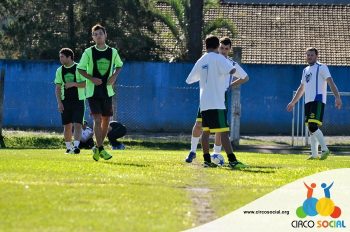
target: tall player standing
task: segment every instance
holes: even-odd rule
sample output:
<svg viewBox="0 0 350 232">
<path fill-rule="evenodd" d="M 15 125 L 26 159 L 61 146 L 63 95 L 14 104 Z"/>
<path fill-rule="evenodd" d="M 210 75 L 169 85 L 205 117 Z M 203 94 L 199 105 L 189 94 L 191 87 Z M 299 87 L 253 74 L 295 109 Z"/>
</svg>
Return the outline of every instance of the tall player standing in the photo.
<svg viewBox="0 0 350 232">
<path fill-rule="evenodd" d="M 292 100 L 287 106 L 287 111 L 290 112 L 305 92 L 305 122 L 307 125 L 310 133 L 311 147 L 311 156 L 307 159 L 319 159 L 323 160 L 327 158 L 330 153 L 328 148 L 325 142 L 323 134 L 319 127 L 322 126 L 323 117 L 327 94 L 327 84 L 328 84 L 335 97 L 335 105 L 337 109 L 341 109 L 342 103 L 338 89 L 332 78 L 327 65 L 318 62 L 318 49 L 311 47 L 306 50 L 306 60 L 309 65 L 303 70 L 301 83 L 295 95 Z M 318 145 L 321 144 L 321 158 L 318 154 Z"/>
</svg>

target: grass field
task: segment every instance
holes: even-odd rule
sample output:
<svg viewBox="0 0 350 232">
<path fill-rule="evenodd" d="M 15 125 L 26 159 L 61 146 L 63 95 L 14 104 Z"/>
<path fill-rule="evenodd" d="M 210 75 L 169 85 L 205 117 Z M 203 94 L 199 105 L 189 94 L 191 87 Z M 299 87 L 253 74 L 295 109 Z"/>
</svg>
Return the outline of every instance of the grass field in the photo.
<svg viewBox="0 0 350 232">
<path fill-rule="evenodd" d="M 90 152 L 84 149 L 80 155 L 65 155 L 63 149 L 0 149 L 0 231 L 177 231 L 189 228 L 224 215 L 264 195 L 281 186 L 301 177 L 329 169 L 350 167 L 350 157 L 344 156 L 331 157 L 325 161 L 306 161 L 304 155 L 291 155 L 244 153 L 237 153 L 238 158 L 252 166 L 244 171 L 231 170 L 227 168 L 205 169 L 201 167 L 202 157 L 192 164 L 184 164 L 183 159 L 187 151 L 140 149 L 110 152 L 114 155 L 113 160 L 94 162 L 91 157 Z"/>
</svg>

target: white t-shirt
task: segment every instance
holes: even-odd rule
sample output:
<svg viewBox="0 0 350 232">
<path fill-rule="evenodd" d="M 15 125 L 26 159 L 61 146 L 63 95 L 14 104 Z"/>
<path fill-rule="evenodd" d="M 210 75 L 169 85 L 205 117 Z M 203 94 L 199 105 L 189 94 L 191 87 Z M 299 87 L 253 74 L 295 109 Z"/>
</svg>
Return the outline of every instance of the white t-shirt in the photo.
<svg viewBox="0 0 350 232">
<path fill-rule="evenodd" d="M 81 142 L 85 142 L 91 138 L 93 137 L 93 130 L 89 127 L 84 128 L 86 129 L 82 129 L 82 131 Z"/>
<path fill-rule="evenodd" d="M 331 77 L 328 67 L 324 64 L 318 63 L 318 62 L 311 66 L 310 65 L 306 67 L 303 71 L 301 82 L 304 86 L 305 92 L 305 103 L 316 101 L 321 101 L 326 104 L 327 92 L 327 83 L 326 79 L 330 77 Z"/>
<path fill-rule="evenodd" d="M 191 84 L 198 81 L 200 82 L 200 107 L 201 111 L 205 111 L 211 109 L 225 109 L 225 92 L 227 88 L 227 78 L 230 72 L 234 67 L 232 63 L 228 62 L 226 58 L 222 55 L 214 52 L 210 52 L 204 54 L 195 64 L 192 70 L 186 80 L 186 84 Z"/>
<path fill-rule="evenodd" d="M 234 78 L 241 79 L 245 79 L 247 76 L 247 74 L 239 64 L 235 62 L 232 58 L 228 57 L 227 56 L 227 61 L 233 65 L 235 65 L 234 66 L 236 70 L 234 74 L 228 76 L 226 88 L 229 88 L 230 84 L 233 80 Z"/>
</svg>

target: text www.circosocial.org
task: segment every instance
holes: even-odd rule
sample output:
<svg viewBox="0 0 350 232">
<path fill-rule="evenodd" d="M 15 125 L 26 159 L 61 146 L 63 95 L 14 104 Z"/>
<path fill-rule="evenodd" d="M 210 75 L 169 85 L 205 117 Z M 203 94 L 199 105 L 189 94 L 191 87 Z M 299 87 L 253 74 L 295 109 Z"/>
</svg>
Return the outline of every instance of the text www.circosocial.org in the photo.
<svg viewBox="0 0 350 232">
<path fill-rule="evenodd" d="M 266 214 L 272 215 L 274 214 L 279 215 L 283 214 L 281 215 L 289 215 L 289 211 L 285 210 L 257 210 L 253 211 L 255 210 L 251 210 L 249 211 L 243 211 L 244 214 Z"/>
</svg>

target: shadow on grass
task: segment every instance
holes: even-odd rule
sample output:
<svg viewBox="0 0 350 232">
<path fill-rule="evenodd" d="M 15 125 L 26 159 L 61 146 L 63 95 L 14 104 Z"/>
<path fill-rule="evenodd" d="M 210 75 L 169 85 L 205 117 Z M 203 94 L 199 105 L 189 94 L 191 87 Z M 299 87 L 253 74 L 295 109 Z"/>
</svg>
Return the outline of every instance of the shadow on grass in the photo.
<svg viewBox="0 0 350 232">
<path fill-rule="evenodd" d="M 103 162 L 104 165 L 122 166 L 138 167 L 140 168 L 149 167 L 151 166 L 149 165 L 142 164 L 126 163 L 110 162 Z"/>
</svg>

